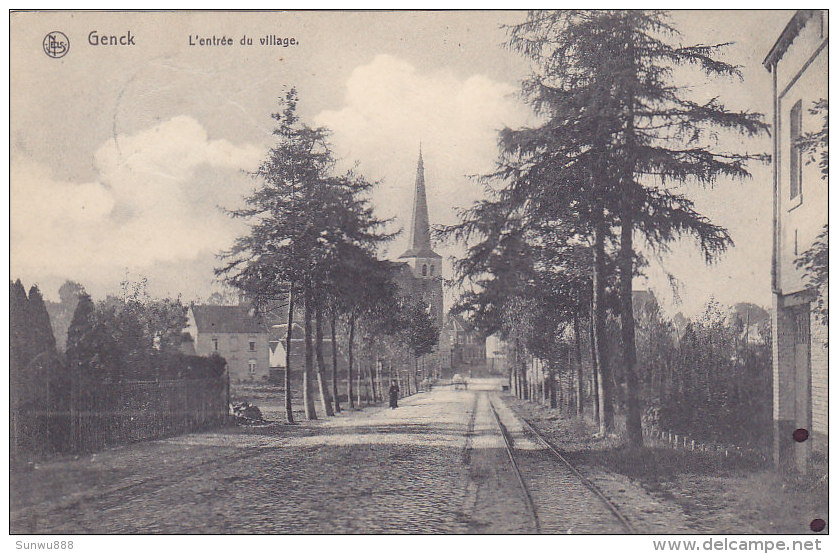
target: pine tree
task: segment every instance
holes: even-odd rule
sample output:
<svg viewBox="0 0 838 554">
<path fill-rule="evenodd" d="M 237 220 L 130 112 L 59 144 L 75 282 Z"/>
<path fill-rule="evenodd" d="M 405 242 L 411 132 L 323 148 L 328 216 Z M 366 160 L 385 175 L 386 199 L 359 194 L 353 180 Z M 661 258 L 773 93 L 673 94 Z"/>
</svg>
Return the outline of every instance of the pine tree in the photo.
<svg viewBox="0 0 838 554">
<path fill-rule="evenodd" d="M 292 87 L 281 101 L 281 110 L 271 115 L 277 125 L 273 132 L 278 142 L 253 174 L 260 184 L 245 200 L 247 208 L 229 211 L 231 217 L 250 220 L 250 233 L 238 238 L 231 249 L 222 255 L 225 264 L 216 270 L 216 274 L 223 277 L 226 284 L 243 291 L 260 307 L 272 302 L 281 301 L 289 295 L 304 302 L 309 294 L 311 260 L 309 254 L 314 247 L 319 230 L 314 229 L 315 209 L 312 198 L 316 183 L 332 165 L 331 155 L 326 144 L 326 132 L 322 129 L 313 129 L 300 122 L 297 112 L 298 95 Z M 308 385 L 310 367 L 303 367 L 303 399 L 306 418 L 316 417 Z M 293 424 L 290 378 L 292 367 L 286 367 L 286 419 Z M 293 310 L 289 310 L 287 333 L 293 332 Z"/>
<path fill-rule="evenodd" d="M 95 307 L 91 298 L 88 294 L 84 293 L 79 296 L 79 301 L 73 315 L 68 332 L 66 354 L 71 373 L 77 375 L 81 375 L 85 373 L 88 366 L 96 355 L 91 339 L 95 326 Z"/>
<path fill-rule="evenodd" d="M 332 282 L 334 298 L 333 305 L 338 312 L 344 314 L 348 328 L 347 339 L 348 370 L 347 381 L 347 389 L 350 408 L 355 408 L 355 392 L 353 384 L 353 373 L 356 368 L 355 344 L 359 329 L 364 321 L 387 320 L 380 327 L 382 331 L 391 334 L 400 332 L 403 321 L 400 317 L 396 286 L 393 280 L 392 268 L 389 262 L 376 259 L 368 250 L 359 248 L 347 253 L 341 257 L 340 272 L 336 273 L 340 278 Z"/>
<path fill-rule="evenodd" d="M 377 230 L 385 223 L 376 219 L 365 196 L 374 184 L 351 171 L 343 175 L 335 175 L 335 160 L 328 140 L 329 132 L 326 128 L 313 128 L 300 121 L 297 111 L 298 96 L 295 89 L 291 89 L 282 100 L 281 111 L 271 115 L 278 125 L 274 131 L 277 143 L 253 175 L 261 185 L 244 200 L 248 207 L 228 212 L 234 217 L 251 221 L 249 234 L 237 239 L 231 249 L 221 256 L 227 263 L 215 271 L 227 284 L 246 292 L 260 307 L 283 300 L 290 295 L 293 301 L 304 303 L 306 363 L 303 369 L 303 398 L 306 418 L 317 418 L 310 392 L 310 383 L 314 370 L 314 357 L 318 356 L 317 373 L 321 403 L 327 415 L 332 412 L 325 384 L 321 349 L 323 315 L 326 303 L 334 300 L 335 285 L 342 271 L 342 260 L 357 250 L 371 250 L 389 236 Z M 290 367 L 286 367 L 286 417 L 292 422 L 291 404 Z M 293 319 L 293 310 L 289 310 L 287 341 L 289 345 Z"/>
<path fill-rule="evenodd" d="M 28 300 L 25 289 L 19 279 L 14 282 L 10 282 L 10 293 L 9 297 L 10 307 L 10 368 L 15 375 L 24 368 L 31 358 L 32 351 L 31 346 L 32 342 L 30 333 L 31 325 L 29 319 L 30 313 Z"/>
<path fill-rule="evenodd" d="M 28 301 L 25 289 L 19 279 L 10 283 L 9 306 L 10 310 L 9 377 L 10 439 L 11 457 L 20 457 L 25 449 L 27 434 L 24 409 L 29 395 L 24 369 L 30 358 L 30 333 Z"/>
<path fill-rule="evenodd" d="M 67 333 L 78 299 L 79 294 L 84 293 L 84 287 L 78 283 L 68 280 L 63 283 L 59 289 L 59 296 L 60 302 L 56 303 L 47 301 L 46 304 L 57 348 L 63 352 L 66 348 L 66 343 Z"/>
<path fill-rule="evenodd" d="M 95 307 L 89 295 L 81 293 L 68 330 L 66 355 L 67 363 L 67 370 L 66 381 L 69 391 L 67 402 L 69 414 L 69 430 L 66 442 L 67 447 L 74 450 L 81 448 L 82 444 L 80 413 L 86 409 L 91 391 L 91 382 L 90 373 L 97 356 L 96 350 L 97 346 L 93 338 L 95 327 Z"/>
<path fill-rule="evenodd" d="M 726 231 L 695 211 L 691 200 L 672 186 L 690 182 L 711 186 L 720 178 L 748 178 L 747 162 L 762 156 L 721 152 L 715 142 L 717 128 L 752 136 L 768 130 L 759 114 L 729 111 L 715 98 L 702 103 L 688 99 L 684 91 L 671 82 L 675 65 L 696 65 L 709 76 L 739 77 L 738 68 L 713 57 L 722 46 L 683 46 L 670 44 L 677 34 L 662 12 L 571 10 L 558 12 L 531 12 L 526 22 L 511 28 L 513 46 L 533 59 L 540 69 L 525 85 L 532 104 L 550 116 L 550 124 L 516 141 L 533 151 L 523 139 L 538 143 L 550 139 L 559 143 L 561 153 L 549 152 L 546 159 L 559 159 L 566 168 L 572 159 L 567 153 L 576 153 L 574 164 L 589 171 L 590 181 L 583 181 L 584 169 L 577 172 L 575 197 L 582 193 L 596 200 L 590 213 L 595 246 L 594 257 L 596 266 L 603 226 L 620 226 L 618 261 L 623 364 L 628 396 L 627 431 L 630 445 L 642 444 L 637 386 L 631 282 L 636 270 L 633 237 L 637 230 L 654 249 L 665 250 L 667 243 L 687 234 L 696 238 L 708 262 L 733 243 Z M 596 267 L 594 273 L 595 312 L 598 288 Z M 579 153 L 590 159 L 580 165 Z M 610 417 L 604 412 L 605 428 Z"/>
<path fill-rule="evenodd" d="M 32 339 L 35 355 L 45 352 L 50 353 L 54 353 L 56 349 L 56 342 L 53 334 L 49 316 L 41 293 L 37 285 L 33 285 L 30 289 L 29 294 L 29 319 L 31 327 Z"/>
<path fill-rule="evenodd" d="M 405 343 L 409 347 L 414 358 L 414 384 L 418 385 L 416 362 L 419 358 L 432 352 L 434 347 L 438 344 L 440 331 L 437 327 L 430 312 L 430 308 L 423 301 L 404 297 L 402 311 L 406 320 L 404 339 Z"/>
<path fill-rule="evenodd" d="M 526 239 L 521 216 L 499 192 L 491 198 L 479 201 L 469 208 L 460 211 L 460 223 L 440 229 L 440 235 L 469 244 L 465 255 L 454 262 L 455 284 L 462 289 L 460 297 L 450 311 L 453 315 L 467 313 L 472 324 L 486 335 L 500 333 L 511 349 L 507 357 L 514 359 L 510 364 L 510 381 L 516 395 L 524 397 L 525 388 L 518 385 L 524 377 L 520 363 L 525 340 L 522 317 L 526 310 L 520 309 L 532 292 L 534 265 L 532 248 Z"/>
</svg>

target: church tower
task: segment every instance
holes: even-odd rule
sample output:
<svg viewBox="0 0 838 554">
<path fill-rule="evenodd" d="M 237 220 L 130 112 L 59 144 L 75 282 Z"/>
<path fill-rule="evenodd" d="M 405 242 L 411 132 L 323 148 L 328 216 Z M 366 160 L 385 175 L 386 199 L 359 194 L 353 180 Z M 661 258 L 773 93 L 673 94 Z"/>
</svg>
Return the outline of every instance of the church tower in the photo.
<svg viewBox="0 0 838 554">
<path fill-rule="evenodd" d="M 413 208 L 409 238 L 409 249 L 399 256 L 399 260 L 408 264 L 414 277 L 413 294 L 419 296 L 429 306 L 439 329 L 442 329 L 443 315 L 442 270 L 442 256 L 433 251 L 430 236 L 430 227 L 425 185 L 423 158 L 420 147 L 415 184 Z"/>
</svg>

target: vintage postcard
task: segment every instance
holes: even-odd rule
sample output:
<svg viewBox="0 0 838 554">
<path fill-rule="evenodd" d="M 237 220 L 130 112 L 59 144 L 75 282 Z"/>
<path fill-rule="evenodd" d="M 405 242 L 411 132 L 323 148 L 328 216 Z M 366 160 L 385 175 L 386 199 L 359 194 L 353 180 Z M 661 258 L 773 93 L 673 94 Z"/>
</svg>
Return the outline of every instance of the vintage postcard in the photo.
<svg viewBox="0 0 838 554">
<path fill-rule="evenodd" d="M 642 550 L 820 550 L 828 534 L 828 10 L 298 11 L 10 11 L 10 528 L 18 549 L 40 549 L 38 535 L 60 535 L 53 549 L 83 549 L 78 535 L 173 534 L 480 534 L 643 535 Z"/>
</svg>

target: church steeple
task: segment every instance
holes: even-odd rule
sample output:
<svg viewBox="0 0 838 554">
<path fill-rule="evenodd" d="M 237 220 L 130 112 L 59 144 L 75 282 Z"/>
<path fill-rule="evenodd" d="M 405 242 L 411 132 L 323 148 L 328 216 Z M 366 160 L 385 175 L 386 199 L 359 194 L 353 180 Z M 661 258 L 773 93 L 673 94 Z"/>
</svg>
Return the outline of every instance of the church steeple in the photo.
<svg viewBox="0 0 838 554">
<path fill-rule="evenodd" d="M 430 229 L 428 209 L 425 186 L 423 156 L 420 142 L 419 155 L 415 183 L 413 209 L 409 237 L 409 250 L 402 254 L 399 258 L 442 258 L 432 250 L 430 236 Z"/>
<path fill-rule="evenodd" d="M 442 257 L 432 250 L 429 216 L 425 185 L 424 164 L 421 145 L 420 144 L 415 183 L 413 208 L 409 239 L 409 249 L 400 256 L 400 266 L 408 271 L 400 274 L 406 278 L 405 291 L 415 298 L 419 299 L 430 308 L 430 313 L 438 329 L 442 329 L 444 308 L 443 293 Z M 439 364 L 437 359 L 433 364 Z"/>
<path fill-rule="evenodd" d="M 422 249 L 431 249 L 430 238 L 429 219 L 425 187 L 423 158 L 420 143 L 419 155 L 415 182 L 414 201 L 410 233 L 410 247 L 415 250 Z"/>
</svg>

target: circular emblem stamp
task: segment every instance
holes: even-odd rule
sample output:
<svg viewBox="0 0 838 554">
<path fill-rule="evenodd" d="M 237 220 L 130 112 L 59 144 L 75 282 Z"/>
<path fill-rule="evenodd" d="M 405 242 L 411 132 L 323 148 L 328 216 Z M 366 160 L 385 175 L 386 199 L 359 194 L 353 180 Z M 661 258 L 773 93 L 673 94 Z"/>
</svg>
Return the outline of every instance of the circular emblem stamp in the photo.
<svg viewBox="0 0 838 554">
<path fill-rule="evenodd" d="M 54 31 L 49 33 L 44 37 L 43 44 L 44 51 L 50 58 L 60 58 L 66 55 L 69 50 L 70 44 L 68 37 L 62 31 Z"/>
</svg>

